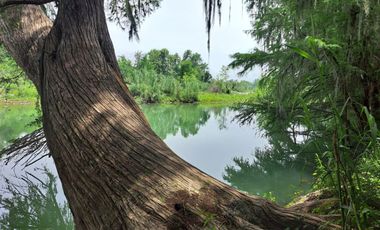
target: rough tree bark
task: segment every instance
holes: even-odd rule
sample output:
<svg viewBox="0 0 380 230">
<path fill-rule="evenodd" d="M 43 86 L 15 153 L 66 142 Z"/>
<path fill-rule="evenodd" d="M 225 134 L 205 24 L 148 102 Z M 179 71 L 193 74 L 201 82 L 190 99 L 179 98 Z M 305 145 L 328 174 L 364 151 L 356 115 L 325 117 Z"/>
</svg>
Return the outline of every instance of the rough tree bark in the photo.
<svg viewBox="0 0 380 230">
<path fill-rule="evenodd" d="M 42 99 L 44 130 L 49 148 L 52 154 L 72 212 L 77 229 L 202 229 L 214 226 L 218 229 L 316 229 L 324 226 L 324 221 L 320 218 L 279 207 L 261 198 L 243 194 L 205 174 L 178 157 L 152 130 L 121 79 L 113 48 L 107 28 L 103 0 L 60 0 L 58 16 L 53 25 L 38 6 L 20 6 L 7 8 L 0 16 L 1 40 L 38 88 Z M 329 225 L 325 228 L 334 228 Z"/>
</svg>

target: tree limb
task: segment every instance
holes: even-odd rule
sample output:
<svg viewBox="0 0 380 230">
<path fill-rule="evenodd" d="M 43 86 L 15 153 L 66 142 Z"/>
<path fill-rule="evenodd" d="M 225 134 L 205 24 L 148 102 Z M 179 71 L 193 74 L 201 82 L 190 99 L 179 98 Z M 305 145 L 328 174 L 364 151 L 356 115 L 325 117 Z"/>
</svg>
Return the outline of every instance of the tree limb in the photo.
<svg viewBox="0 0 380 230">
<path fill-rule="evenodd" d="M 41 5 L 55 1 L 53 0 L 2 0 L 4 1 L 0 1 L 0 8 L 1 8 L 13 5 L 29 4 L 32 5 Z"/>
<path fill-rule="evenodd" d="M 18 65 L 24 70 L 27 76 L 35 85 L 38 91 L 40 91 L 40 62 L 39 62 L 45 38 L 50 31 L 53 23 L 45 14 L 39 6 L 33 5 L 21 5 L 5 11 L 0 14 L 0 41 L 15 60 Z M 17 1 L 21 2 L 21 0 L 4 0 L 7 1 Z M 43 2 L 48 0 L 33 0 Z M 0 0 L 0 4 L 4 4 L 4 1 Z M 30 0 L 24 0 L 25 2 Z"/>
<path fill-rule="evenodd" d="M 50 153 L 46 143 L 45 135 L 44 134 L 43 129 L 39 129 L 29 134 L 14 141 L 11 145 L 4 149 L 0 151 L 0 155 L 6 164 L 13 162 L 14 166 L 19 165 L 26 167 L 40 160 L 45 157 L 50 155 Z"/>
</svg>

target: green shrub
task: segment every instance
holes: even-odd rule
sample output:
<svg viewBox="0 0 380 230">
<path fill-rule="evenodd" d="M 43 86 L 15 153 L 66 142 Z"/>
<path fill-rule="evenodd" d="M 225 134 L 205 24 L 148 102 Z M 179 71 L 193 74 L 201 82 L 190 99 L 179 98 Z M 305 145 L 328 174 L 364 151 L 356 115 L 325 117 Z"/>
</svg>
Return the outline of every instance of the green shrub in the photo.
<svg viewBox="0 0 380 230">
<path fill-rule="evenodd" d="M 185 75 L 183 78 L 182 87 L 180 91 L 180 101 L 186 103 L 192 103 L 198 101 L 198 94 L 200 90 L 200 84 L 196 77 L 193 75 Z"/>
</svg>

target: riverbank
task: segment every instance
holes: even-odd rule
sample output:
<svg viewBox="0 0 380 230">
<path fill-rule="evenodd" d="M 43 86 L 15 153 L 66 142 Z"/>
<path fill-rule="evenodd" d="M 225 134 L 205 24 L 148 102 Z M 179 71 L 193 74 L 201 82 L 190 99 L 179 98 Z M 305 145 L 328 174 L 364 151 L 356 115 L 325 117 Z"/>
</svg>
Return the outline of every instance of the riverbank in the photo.
<svg viewBox="0 0 380 230">
<path fill-rule="evenodd" d="M 220 93 L 200 92 L 197 96 L 197 100 L 191 103 L 187 103 L 181 102 L 173 98 L 168 97 L 164 98 L 157 103 L 152 103 L 155 104 L 201 104 L 212 105 L 216 104 L 225 105 L 231 105 L 240 103 L 244 102 L 248 100 L 256 95 L 254 92 L 240 93 L 232 93 L 230 94 Z M 136 97 L 138 98 L 135 98 L 139 104 L 147 104 L 140 100 L 140 98 Z"/>
<path fill-rule="evenodd" d="M 241 93 L 231 94 L 211 93 L 203 92 L 198 95 L 198 103 L 203 104 L 236 104 L 244 102 L 248 100 L 253 97 L 254 97 L 255 94 L 253 92 L 249 93 Z"/>
<path fill-rule="evenodd" d="M 201 92 L 198 96 L 198 101 L 195 101 L 194 104 L 210 104 L 231 105 L 241 103 L 246 101 L 253 97 L 256 94 L 252 92 L 248 93 L 237 93 L 229 94 L 217 93 Z M 17 98 L 5 99 L 0 97 L 0 105 L 7 105 L 28 104 L 32 104 L 36 103 L 36 98 Z M 187 104 L 189 103 L 184 103 L 167 100 L 162 100 L 159 104 Z M 140 103 L 138 104 L 143 104 L 139 98 L 135 99 Z"/>
</svg>

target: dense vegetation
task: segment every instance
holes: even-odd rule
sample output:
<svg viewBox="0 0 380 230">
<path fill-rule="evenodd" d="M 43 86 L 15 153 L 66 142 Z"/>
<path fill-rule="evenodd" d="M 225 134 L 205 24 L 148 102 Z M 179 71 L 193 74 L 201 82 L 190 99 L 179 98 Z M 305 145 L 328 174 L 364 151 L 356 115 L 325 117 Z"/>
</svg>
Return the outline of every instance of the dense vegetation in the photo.
<svg viewBox="0 0 380 230">
<path fill-rule="evenodd" d="M 291 159 L 296 160 L 300 158 L 317 163 L 317 169 L 315 174 L 317 178 L 316 189 L 332 189 L 339 200 L 339 204 L 333 212 L 339 210 L 341 215 L 340 222 L 344 229 L 380 228 L 379 218 L 380 183 L 379 164 L 380 160 L 379 139 L 380 110 L 379 45 L 380 31 L 379 22 L 380 3 L 376 1 L 338 0 L 315 1 L 261 0 L 257 1 L 247 0 L 247 6 L 253 20 L 251 34 L 253 38 L 261 42 L 263 49 L 257 49 L 249 53 L 236 53 L 231 67 L 243 67 L 242 75 L 256 65 L 264 66 L 266 71 L 259 84 L 260 92 L 256 98 L 249 103 L 241 106 L 239 119 L 244 123 L 253 121 L 253 115 L 257 115 L 257 121 L 271 138 L 274 152 L 281 151 L 284 164 Z"/>
<path fill-rule="evenodd" d="M 125 81 L 129 86 L 131 93 L 138 99 L 146 103 L 167 102 L 177 102 L 190 103 L 199 101 L 200 92 L 215 94 L 202 94 L 206 101 L 212 101 L 208 97 L 220 96 L 215 93 L 222 94 L 244 93 L 252 91 L 256 84 L 246 81 L 229 80 L 228 70 L 225 66 L 215 78 L 209 73 L 208 66 L 202 59 L 200 55 L 189 50 L 185 51 L 181 58 L 178 54 L 170 54 L 166 48 L 160 50 L 152 50 L 145 54 L 139 52 L 135 54 L 134 61 L 129 60 L 124 57 L 120 57 L 118 61 Z M 226 96 L 233 101 L 235 98 Z"/>
<path fill-rule="evenodd" d="M 21 100 L 31 100 L 36 98 L 37 92 L 34 87 L 32 83 L 28 80 L 26 78 L 23 72 L 9 55 L 1 45 L 0 50 L 0 100 L 16 99 Z"/>
</svg>

